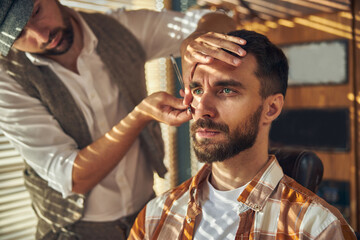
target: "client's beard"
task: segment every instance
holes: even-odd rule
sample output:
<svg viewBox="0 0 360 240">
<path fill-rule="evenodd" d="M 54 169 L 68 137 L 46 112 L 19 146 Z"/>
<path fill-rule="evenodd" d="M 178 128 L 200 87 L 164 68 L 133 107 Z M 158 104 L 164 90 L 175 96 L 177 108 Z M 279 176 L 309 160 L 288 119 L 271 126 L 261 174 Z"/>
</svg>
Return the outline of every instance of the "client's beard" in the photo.
<svg viewBox="0 0 360 240">
<path fill-rule="evenodd" d="M 193 147 L 196 155 L 199 161 L 202 162 L 210 163 L 218 161 L 219 162 L 223 161 L 232 157 L 247 149 L 251 148 L 255 143 L 259 128 L 259 124 L 262 111 L 262 105 L 251 115 L 232 132 L 230 132 L 228 125 L 223 123 L 216 123 L 209 119 L 200 119 L 195 122 L 191 125 L 191 134 L 193 142 Z M 204 139 L 198 140 L 196 137 L 196 132 L 198 128 L 206 128 L 223 132 L 225 136 L 226 140 L 225 142 L 213 143 L 211 139 Z"/>
</svg>

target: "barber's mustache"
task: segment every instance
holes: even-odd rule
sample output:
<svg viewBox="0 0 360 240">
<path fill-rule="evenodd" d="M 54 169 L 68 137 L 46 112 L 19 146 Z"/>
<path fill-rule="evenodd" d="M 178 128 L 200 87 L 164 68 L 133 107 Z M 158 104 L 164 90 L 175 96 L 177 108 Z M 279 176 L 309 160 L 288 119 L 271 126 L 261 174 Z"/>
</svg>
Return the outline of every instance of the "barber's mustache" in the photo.
<svg viewBox="0 0 360 240">
<path fill-rule="evenodd" d="M 50 32 L 48 41 L 47 42 L 42 44 L 41 49 L 45 49 L 52 41 L 56 36 L 58 32 L 64 31 L 63 30 L 63 28 L 58 28 L 54 29 L 54 30 Z"/>
<path fill-rule="evenodd" d="M 207 119 L 200 119 L 195 122 L 191 125 L 191 132 L 196 132 L 196 130 L 200 128 L 204 128 L 221 131 L 225 133 L 229 133 L 229 126 L 223 123 L 217 123 L 211 120 L 212 119 L 205 118 Z"/>
</svg>

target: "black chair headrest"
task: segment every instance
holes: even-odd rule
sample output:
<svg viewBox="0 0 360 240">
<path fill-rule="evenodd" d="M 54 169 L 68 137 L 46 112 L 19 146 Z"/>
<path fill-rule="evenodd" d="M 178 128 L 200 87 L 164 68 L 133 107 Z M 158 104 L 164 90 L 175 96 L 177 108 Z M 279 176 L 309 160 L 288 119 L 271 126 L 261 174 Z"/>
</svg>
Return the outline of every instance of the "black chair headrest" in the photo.
<svg viewBox="0 0 360 240">
<path fill-rule="evenodd" d="M 285 174 L 289 176 L 305 187 L 314 192 L 316 192 L 320 183 L 322 179 L 323 173 L 323 165 L 321 159 L 313 152 L 309 150 L 302 150 L 287 148 L 273 148 L 275 149 L 270 149 L 269 153 L 275 155 Z"/>
</svg>

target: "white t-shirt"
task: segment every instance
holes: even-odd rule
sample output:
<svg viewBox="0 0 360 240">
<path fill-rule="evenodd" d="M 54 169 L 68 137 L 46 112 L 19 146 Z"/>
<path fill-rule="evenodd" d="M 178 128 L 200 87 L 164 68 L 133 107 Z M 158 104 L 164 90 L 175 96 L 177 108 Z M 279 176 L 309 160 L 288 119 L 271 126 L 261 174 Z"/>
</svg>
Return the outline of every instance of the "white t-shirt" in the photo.
<svg viewBox="0 0 360 240">
<path fill-rule="evenodd" d="M 11 78 L 11 73 L 7 74 L 0 65 L 0 127 L 19 152 L 41 177 L 48 181 L 50 186 L 61 193 L 65 197 L 71 194 L 72 184 L 72 172 L 73 164 L 79 150 L 74 140 L 64 133 L 56 120 L 47 111 L 38 99 L 28 96 L 17 82 Z M 105 134 L 127 114 L 122 103 L 117 86 L 111 82 L 104 65 L 95 50 L 97 45 L 97 38 L 78 13 L 69 9 L 70 13 L 78 20 L 83 31 L 84 47 L 77 60 L 78 74 L 68 70 L 52 60 L 40 57 L 36 55 L 27 54 L 28 58 L 35 64 L 49 66 L 59 77 L 68 88 L 85 117 L 93 140 L 97 139 Z M 110 221 L 136 212 L 149 198 L 153 192 L 153 176 L 151 170 L 145 168 L 145 158 L 140 150 L 140 142 L 136 140 L 123 159 L 89 194 L 85 208 L 84 220 L 93 221 Z M 133 33 L 137 38 L 144 49 L 148 60 L 160 57 L 166 57 L 171 54 L 178 55 L 181 41 L 194 31 L 198 21 L 206 11 L 198 11 L 185 14 L 179 12 L 167 11 L 166 14 L 147 10 L 128 11 L 121 9 L 110 14 Z"/>
<path fill-rule="evenodd" d="M 237 199 L 246 187 L 248 184 L 245 185 L 239 188 L 227 191 L 221 191 L 214 188 L 210 183 L 208 178 L 206 183 L 202 189 L 199 200 L 202 208 L 201 220 L 195 228 L 194 240 L 231 240 L 235 239 L 236 233 L 239 226 L 240 219 L 239 214 L 239 203 Z"/>
</svg>

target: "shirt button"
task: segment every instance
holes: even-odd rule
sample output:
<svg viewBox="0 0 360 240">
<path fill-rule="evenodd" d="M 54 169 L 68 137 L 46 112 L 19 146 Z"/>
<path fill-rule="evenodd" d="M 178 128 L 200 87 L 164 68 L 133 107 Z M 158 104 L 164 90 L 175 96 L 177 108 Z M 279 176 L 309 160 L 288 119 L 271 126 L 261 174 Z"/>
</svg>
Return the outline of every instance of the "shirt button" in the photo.
<svg viewBox="0 0 360 240">
<path fill-rule="evenodd" d="M 73 213 L 73 218 L 78 220 L 79 219 L 83 216 L 79 213 Z"/>
<path fill-rule="evenodd" d="M 76 202 L 79 206 L 82 206 L 84 202 L 84 199 L 82 198 L 78 198 Z"/>
<path fill-rule="evenodd" d="M 192 218 L 187 217 L 187 223 L 189 223 L 190 224 L 192 220 L 190 219 Z"/>
<path fill-rule="evenodd" d="M 260 210 L 260 206 L 256 204 L 253 206 L 256 211 L 259 211 Z"/>
</svg>

